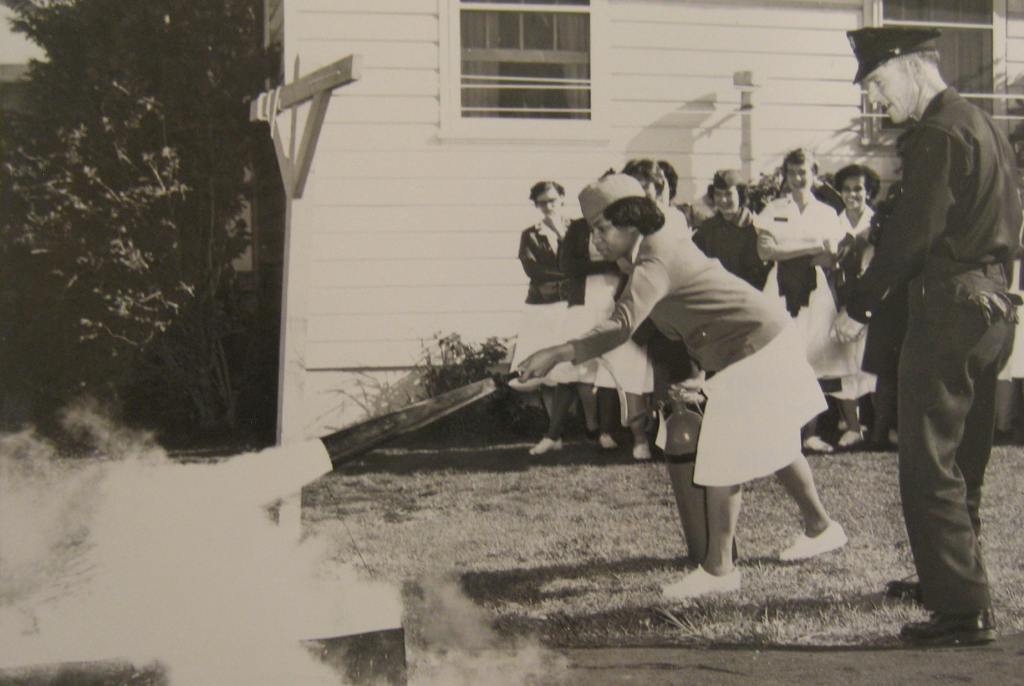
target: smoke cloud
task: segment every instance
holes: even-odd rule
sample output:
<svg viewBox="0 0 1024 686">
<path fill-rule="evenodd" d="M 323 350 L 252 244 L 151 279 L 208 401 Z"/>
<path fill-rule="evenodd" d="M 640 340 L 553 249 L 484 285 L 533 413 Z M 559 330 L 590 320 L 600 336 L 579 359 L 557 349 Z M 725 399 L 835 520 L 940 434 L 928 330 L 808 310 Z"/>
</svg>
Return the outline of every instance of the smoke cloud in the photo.
<svg viewBox="0 0 1024 686">
<path fill-rule="evenodd" d="M 454 579 L 439 572 L 406 587 L 406 608 L 394 586 L 369 580 L 350 566 L 329 562 L 328 543 L 311 537 L 300 543 L 271 521 L 264 505 L 320 474 L 309 450 L 301 446 L 239 456 L 218 464 L 181 464 L 170 459 L 149 435 L 125 430 L 87 406 L 67 412 L 66 424 L 81 440 L 83 457 L 63 457 L 54 445 L 28 432 L 0 436 L 0 670 L 15 670 L 59 663 L 128 662 L 138 667 L 159 664 L 173 686 L 340 684 L 343 677 L 314 658 L 299 642 L 406 626 L 410 684 L 417 686 L 519 686 L 560 684 L 569 669 L 566 658 L 527 637 L 506 638 L 493 629 L 490 614 L 464 594 Z"/>
<path fill-rule="evenodd" d="M 466 596 L 450 576 L 437 575 L 424 580 L 414 588 L 407 590 L 406 628 L 410 651 L 411 682 L 417 686 L 468 686 L 482 684 L 494 686 L 548 686 L 561 683 L 568 674 L 568 660 L 560 654 L 543 647 L 537 640 L 527 637 L 502 637 L 492 626 L 489 613 Z"/>
<path fill-rule="evenodd" d="M 287 540 L 264 511 L 267 482 L 288 456 L 243 455 L 219 465 L 182 465 L 171 460 L 148 437 L 123 430 L 85 408 L 70 412 L 67 422 L 94 446 L 87 459 L 60 458 L 54 446 L 26 432 L 0 437 L 0 669 L 66 662 L 128 661 L 138 666 L 157 662 L 164 667 L 172 684 L 191 686 L 246 684 L 339 684 L 339 675 L 313 658 L 298 640 L 334 636 L 397 625 L 401 610 L 396 589 L 360 579 L 351 568 L 327 568 L 319 544 Z"/>
</svg>

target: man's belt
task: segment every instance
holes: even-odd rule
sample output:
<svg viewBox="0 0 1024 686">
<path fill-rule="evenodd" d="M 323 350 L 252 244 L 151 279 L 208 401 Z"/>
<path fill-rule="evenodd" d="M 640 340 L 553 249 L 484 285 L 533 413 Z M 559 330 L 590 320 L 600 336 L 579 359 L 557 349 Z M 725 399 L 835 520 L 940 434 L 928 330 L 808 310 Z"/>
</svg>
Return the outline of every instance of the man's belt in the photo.
<svg viewBox="0 0 1024 686">
<path fill-rule="evenodd" d="M 922 276 L 927 279 L 952 277 L 971 272 L 978 272 L 1004 286 L 1009 284 L 1012 271 L 1012 263 L 997 262 L 985 263 L 959 261 L 937 256 L 927 256 Z"/>
</svg>

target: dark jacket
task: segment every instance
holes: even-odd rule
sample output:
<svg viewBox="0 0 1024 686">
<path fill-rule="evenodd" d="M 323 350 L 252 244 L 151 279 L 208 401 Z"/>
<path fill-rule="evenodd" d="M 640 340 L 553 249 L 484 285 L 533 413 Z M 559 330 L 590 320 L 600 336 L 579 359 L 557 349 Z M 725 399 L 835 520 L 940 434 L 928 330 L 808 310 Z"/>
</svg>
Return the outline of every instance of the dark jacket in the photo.
<svg viewBox="0 0 1024 686">
<path fill-rule="evenodd" d="M 727 220 L 719 212 L 701 223 L 694 234 L 693 241 L 707 256 L 718 259 L 726 270 L 743 279 L 759 290 L 763 289 L 772 264 L 761 259 L 757 252 L 757 231 L 753 223 L 753 215 L 744 207 L 736 223 Z"/>
<path fill-rule="evenodd" d="M 1014 152 L 1006 137 L 983 111 L 972 105 L 950 88 L 937 95 L 928 105 L 920 122 L 901 136 L 899 151 L 903 164 L 903 194 L 891 221 L 894 229 L 885 236 L 885 249 L 877 251 L 873 261 L 851 292 L 847 310 L 852 318 L 867 322 L 887 294 L 898 291 L 900 285 L 926 272 L 953 275 L 977 269 L 984 265 L 1003 266 L 1008 275 L 1010 263 L 1019 253 L 1022 210 L 1016 187 L 1017 176 Z"/>
<path fill-rule="evenodd" d="M 552 245 L 549 239 L 535 225 L 524 230 L 521 235 L 519 254 L 519 259 L 530 281 L 526 302 L 528 304 L 545 304 L 557 302 L 565 299 L 567 280 L 559 265 L 560 244 Z"/>
<path fill-rule="evenodd" d="M 567 279 L 566 288 L 566 298 L 570 307 L 585 304 L 585 287 L 586 277 L 593 274 L 608 273 L 619 273 L 618 268 L 614 262 L 592 260 L 589 251 L 591 229 L 585 219 L 579 218 L 571 222 L 566 233 L 559 256 L 560 269 Z"/>
</svg>

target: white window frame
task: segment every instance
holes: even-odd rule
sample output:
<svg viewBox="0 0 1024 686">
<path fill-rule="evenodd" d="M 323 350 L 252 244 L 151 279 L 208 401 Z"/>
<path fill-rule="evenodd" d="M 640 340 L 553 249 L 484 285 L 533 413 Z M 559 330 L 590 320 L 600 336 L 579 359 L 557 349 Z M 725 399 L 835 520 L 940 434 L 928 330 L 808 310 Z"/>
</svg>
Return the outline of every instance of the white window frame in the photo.
<svg viewBox="0 0 1024 686">
<path fill-rule="evenodd" d="M 1007 0 L 992 0 L 992 42 L 993 94 L 962 93 L 967 96 L 991 98 L 994 100 L 993 110 L 994 118 L 998 120 L 1005 118 L 1006 113 L 1007 75 L 1006 57 L 1007 25 Z M 866 93 L 862 91 L 862 111 L 861 144 L 866 145 L 887 145 L 893 143 L 899 134 L 900 129 L 884 129 L 882 123 L 885 115 L 869 105 Z M 884 0 L 864 0 L 864 26 L 879 27 L 886 25 L 911 25 L 938 26 L 941 31 L 942 24 L 927 22 L 884 22 L 883 15 Z M 954 28 L 971 25 L 950 24 Z"/>
<path fill-rule="evenodd" d="M 608 118 L 609 113 L 607 87 L 609 79 L 605 61 L 608 45 L 606 37 L 607 0 L 590 0 L 590 31 L 591 117 L 587 119 L 572 119 L 463 117 L 461 113 L 461 42 L 460 9 L 507 10 L 523 9 L 521 5 L 499 5 L 483 2 L 479 6 L 464 3 L 459 0 L 438 0 L 439 30 L 440 138 L 450 140 L 464 140 L 557 141 L 587 143 L 606 143 L 610 137 Z M 545 5 L 536 7 L 545 11 L 580 11 L 580 6 Z"/>
</svg>

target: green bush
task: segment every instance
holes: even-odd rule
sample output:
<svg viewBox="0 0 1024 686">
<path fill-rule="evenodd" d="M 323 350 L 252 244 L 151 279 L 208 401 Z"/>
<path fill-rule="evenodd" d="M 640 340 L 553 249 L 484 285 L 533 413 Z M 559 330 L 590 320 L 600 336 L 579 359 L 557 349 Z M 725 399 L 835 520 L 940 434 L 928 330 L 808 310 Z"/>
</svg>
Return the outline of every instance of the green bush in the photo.
<svg viewBox="0 0 1024 686">
<path fill-rule="evenodd" d="M 510 353 L 506 338 L 491 337 L 478 344 L 468 343 L 457 333 L 444 334 L 436 333 L 433 345 L 425 346 L 419 370 L 421 376 L 420 383 L 426 397 L 433 397 L 462 386 L 508 371 Z M 480 437 L 496 438 L 504 435 L 518 437 L 537 433 L 544 422 L 544 410 L 530 404 L 528 396 L 502 388 L 483 403 L 479 403 L 453 415 L 437 425 L 437 434 L 456 432 L 462 435 L 468 432 Z"/>
<path fill-rule="evenodd" d="M 453 389 L 488 377 L 503 370 L 509 356 L 509 350 L 503 338 L 491 337 L 477 345 L 465 342 L 457 332 L 442 336 L 439 332 L 435 337 L 437 352 L 428 347 L 424 349 L 422 369 L 422 385 L 428 397 L 433 397 Z"/>
</svg>

